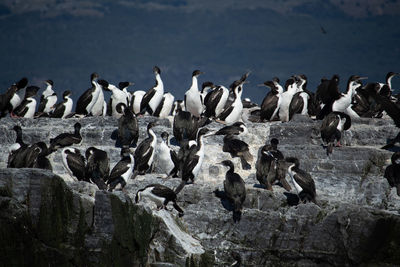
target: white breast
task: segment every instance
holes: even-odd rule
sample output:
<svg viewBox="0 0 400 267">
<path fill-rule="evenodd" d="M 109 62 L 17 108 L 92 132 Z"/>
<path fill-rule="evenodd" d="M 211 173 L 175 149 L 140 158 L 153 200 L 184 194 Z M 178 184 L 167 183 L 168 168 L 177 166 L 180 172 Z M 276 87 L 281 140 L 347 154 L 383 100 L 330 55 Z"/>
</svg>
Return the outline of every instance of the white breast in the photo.
<svg viewBox="0 0 400 267">
<path fill-rule="evenodd" d="M 44 109 L 44 112 L 48 113 L 52 111 L 53 110 L 53 106 L 56 104 L 57 100 L 57 96 L 55 95 L 51 95 L 46 97 L 47 101 L 46 105 Z"/>
<path fill-rule="evenodd" d="M 223 93 L 220 100 L 215 109 L 215 116 L 218 117 L 220 115 L 224 108 L 229 95 L 229 93 L 228 89 L 222 86 L 221 86 L 223 90 Z"/>
<path fill-rule="evenodd" d="M 140 111 L 141 102 L 146 92 L 141 90 L 138 90 L 133 93 L 134 98 L 133 107 L 133 112 L 136 114 L 138 114 Z"/>
<path fill-rule="evenodd" d="M 173 104 L 174 100 L 174 96 L 172 94 L 168 93 L 164 94 L 164 101 L 162 109 L 159 115 L 160 118 L 164 118 L 168 117 L 171 111 Z"/>
<path fill-rule="evenodd" d="M 230 114 L 226 117 L 225 122 L 227 125 L 231 125 L 240 120 L 241 116 L 242 116 L 243 106 L 242 102 L 240 98 L 236 98 L 232 105 L 233 107 L 233 108 Z"/>
<path fill-rule="evenodd" d="M 163 173 L 169 174 L 172 170 L 174 168 L 174 164 L 171 158 L 170 153 L 170 149 L 166 144 L 164 141 L 158 146 L 156 157 L 157 155 L 157 159 L 158 165 L 160 169 Z"/>
<path fill-rule="evenodd" d="M 190 90 L 186 92 L 186 110 L 190 112 L 193 115 L 199 118 L 203 110 L 203 107 L 200 96 L 200 92 L 196 90 Z"/>
<path fill-rule="evenodd" d="M 36 107 L 37 102 L 36 101 L 34 98 L 27 98 L 32 101 L 27 105 L 28 110 L 24 116 L 24 118 L 33 118 L 35 113 Z"/>
<path fill-rule="evenodd" d="M 62 114 L 62 118 L 64 118 L 70 114 L 72 112 L 73 102 L 71 98 L 68 98 L 67 102 L 63 105 L 65 105 L 65 110 L 63 116 Z"/>
</svg>

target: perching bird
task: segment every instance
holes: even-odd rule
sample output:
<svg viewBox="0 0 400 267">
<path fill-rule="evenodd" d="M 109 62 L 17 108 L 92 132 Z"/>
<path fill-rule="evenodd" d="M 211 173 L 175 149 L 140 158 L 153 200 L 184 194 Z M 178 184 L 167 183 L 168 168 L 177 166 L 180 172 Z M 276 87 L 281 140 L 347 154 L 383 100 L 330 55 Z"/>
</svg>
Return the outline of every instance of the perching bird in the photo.
<svg viewBox="0 0 400 267">
<path fill-rule="evenodd" d="M 63 101 L 60 103 L 54 105 L 54 108 L 50 115 L 51 117 L 56 118 L 66 118 L 71 114 L 73 105 L 73 100 L 69 97 L 71 96 L 71 92 L 68 90 L 67 90 L 63 92 Z"/>
<path fill-rule="evenodd" d="M 109 176 L 110 169 L 108 156 L 106 152 L 102 150 L 98 149 L 94 147 L 89 147 L 86 151 L 85 155 L 86 157 L 86 166 L 85 173 L 86 177 L 85 180 L 97 185 L 100 190 L 104 190 L 107 188 L 106 183 Z"/>
<path fill-rule="evenodd" d="M 161 136 L 162 140 L 161 142 L 158 146 L 156 155 L 158 168 L 161 172 L 166 174 L 168 177 L 173 176 L 171 177 L 176 177 L 179 169 L 179 162 L 177 153 L 172 149 L 170 148 L 169 141 L 169 134 L 166 132 L 162 132 Z"/>
<path fill-rule="evenodd" d="M 192 84 L 190 88 L 186 91 L 184 99 L 185 105 L 185 110 L 189 112 L 194 116 L 198 118 L 200 117 L 203 111 L 203 104 L 202 100 L 201 95 L 198 88 L 198 83 L 197 79 L 200 74 L 204 73 L 198 70 L 194 70 L 192 74 Z"/>
<path fill-rule="evenodd" d="M 334 146 L 341 146 L 340 139 L 341 141 L 342 133 L 347 130 L 351 127 L 351 120 L 350 116 L 344 113 L 340 112 L 332 112 L 326 116 L 322 121 L 320 129 L 321 133 L 321 137 L 327 148 L 327 155 L 331 154 Z"/>
<path fill-rule="evenodd" d="M 156 85 L 147 91 L 143 97 L 141 102 L 140 109 L 140 113 L 143 114 L 146 112 L 152 115 L 155 111 L 159 105 L 162 100 L 164 92 L 164 88 L 162 80 L 160 75 L 161 71 L 159 67 L 155 66 L 154 65 L 153 71 L 155 75 L 156 81 Z"/>
<path fill-rule="evenodd" d="M 57 101 L 57 94 L 54 92 L 53 87 L 54 85 L 52 80 L 46 80 L 45 82 L 47 86 L 45 90 L 42 93 L 38 109 L 38 113 L 42 113 L 49 114 L 53 109 L 53 108 Z"/>
<path fill-rule="evenodd" d="M 22 129 L 20 126 L 16 125 L 12 128 L 16 133 L 16 139 L 15 143 L 10 146 L 9 149 L 9 153 L 7 165 L 7 168 L 21 168 L 26 167 L 26 156 L 28 149 L 29 146 L 23 141 L 22 136 Z"/>
<path fill-rule="evenodd" d="M 67 147 L 63 149 L 61 153 L 63 165 L 66 170 L 71 177 L 76 179 L 78 181 L 83 181 L 90 182 L 86 177 L 86 161 L 85 157 L 81 154 L 80 150 L 76 148 Z"/>
<path fill-rule="evenodd" d="M 233 219 L 235 223 L 240 221 L 242 213 L 243 205 L 246 198 L 246 191 L 245 184 L 243 180 L 240 175 L 234 172 L 234 165 L 230 160 L 226 160 L 220 163 L 223 165 L 229 167 L 229 169 L 226 173 L 224 183 L 224 189 L 226 197 L 230 201 L 233 206 Z"/>
<path fill-rule="evenodd" d="M 270 88 L 270 90 L 264 98 L 261 105 L 260 117 L 260 121 L 262 122 L 266 120 L 269 121 L 273 120 L 273 116 L 271 115 L 277 114 L 279 106 L 281 99 L 281 95 L 283 92 L 283 88 L 279 84 L 279 79 L 275 76 L 272 81 L 268 81 L 264 82 L 261 86 L 265 86 Z"/>
<path fill-rule="evenodd" d="M 216 135 L 243 135 L 248 133 L 248 130 L 246 126 L 243 122 L 237 122 L 232 125 L 223 127 L 214 133 Z"/>
<path fill-rule="evenodd" d="M 178 206 L 177 201 L 177 195 L 174 191 L 167 187 L 163 185 L 159 184 L 151 184 L 143 188 L 138 190 L 136 194 L 135 201 L 137 204 L 141 199 L 142 197 L 146 197 L 150 199 L 154 202 L 156 203 L 157 207 L 158 210 L 162 209 L 166 209 L 167 211 L 167 205 L 169 202 L 173 202 L 173 206 L 178 212 L 180 217 L 184 216 L 184 211 Z"/>
<path fill-rule="evenodd" d="M 119 103 L 116 107 L 117 111 L 123 115 L 118 119 L 118 139 L 122 147 L 136 146 L 139 136 L 139 129 L 138 122 L 137 118 L 132 109 L 128 107 L 123 103 Z"/>
<path fill-rule="evenodd" d="M 89 115 L 94 115 L 92 110 L 97 103 L 100 93 L 102 90 L 101 86 L 98 84 L 97 80 L 99 76 L 97 73 L 92 73 L 91 76 L 91 88 L 88 89 L 78 98 L 76 108 L 75 110 L 76 114 L 88 116 Z"/>
<path fill-rule="evenodd" d="M 58 149 L 58 148 L 62 148 L 68 146 L 75 145 L 73 144 L 79 145 L 82 141 L 82 137 L 80 133 L 81 128 L 81 124 L 77 121 L 74 125 L 74 133 L 64 133 L 60 134 L 54 138 L 50 139 L 50 151 L 54 151 Z"/>
<path fill-rule="evenodd" d="M 128 181 L 133 174 L 134 163 L 134 159 L 131 153 L 130 152 L 129 148 L 122 148 L 121 151 L 121 160 L 113 167 L 107 180 L 107 184 L 109 187 L 109 191 L 113 191 L 116 187 L 119 183 L 120 185 L 122 190 L 123 190 Z"/>
<path fill-rule="evenodd" d="M 232 135 L 226 135 L 223 140 L 224 144 L 223 145 L 223 152 L 228 152 L 233 157 L 239 157 L 241 160 L 242 168 L 246 170 L 252 169 L 251 168 L 251 164 L 253 160 L 253 157 L 250 152 L 248 144 L 241 140 L 237 139 Z"/>
<path fill-rule="evenodd" d="M 196 136 L 199 126 L 198 118 L 194 116 L 189 112 L 185 111 L 182 110 L 180 105 L 178 105 L 176 115 L 175 113 L 173 124 L 173 134 L 176 140 L 180 143 L 184 140 L 195 140 Z"/>
<path fill-rule="evenodd" d="M 384 176 L 387 180 L 391 188 L 392 187 L 396 187 L 396 191 L 398 196 L 400 196 L 400 152 L 396 152 L 392 155 L 391 159 L 391 163 L 390 165 L 386 167 L 385 171 Z"/>
<path fill-rule="evenodd" d="M 153 122 L 150 122 L 147 127 L 148 137 L 141 142 L 137 147 L 134 154 L 134 160 L 135 164 L 134 169 L 134 173 L 132 179 L 134 179 L 138 175 L 144 175 L 152 167 L 153 161 L 155 154 L 155 150 L 157 142 L 157 138 L 152 128 L 157 124 Z"/>
<path fill-rule="evenodd" d="M 112 116 L 117 119 L 121 117 L 123 115 L 116 110 L 116 106 L 121 103 L 126 105 L 127 107 L 128 105 L 128 101 L 129 97 L 128 96 L 123 90 L 123 88 L 116 87 L 115 85 L 111 84 L 104 80 L 99 80 L 98 82 L 102 87 L 103 89 L 112 93 L 111 97 L 110 98 L 109 103 L 107 107 L 107 115 Z"/>
<path fill-rule="evenodd" d="M 303 170 L 299 168 L 299 160 L 294 157 L 288 157 L 285 159 L 288 164 L 288 172 L 300 200 L 304 203 L 308 201 L 311 201 L 317 204 L 316 197 L 316 192 L 315 183 L 313 179 L 310 174 Z"/>
<path fill-rule="evenodd" d="M 276 182 L 280 182 L 283 187 L 288 191 L 292 190 L 289 184 L 286 180 L 285 177 L 286 170 L 284 168 L 284 157 L 282 153 L 278 148 L 279 141 L 275 138 L 271 138 L 270 144 L 262 146 L 260 156 L 256 164 L 256 177 L 260 184 L 264 186 L 268 190 L 273 190 L 272 185 Z"/>
<path fill-rule="evenodd" d="M 36 95 L 39 89 L 39 87 L 35 86 L 31 86 L 27 87 L 25 92 L 25 96 L 21 104 L 14 109 L 11 114 L 12 117 L 16 117 L 33 118 L 35 113 L 37 102 L 35 98 L 34 98 Z"/>
</svg>

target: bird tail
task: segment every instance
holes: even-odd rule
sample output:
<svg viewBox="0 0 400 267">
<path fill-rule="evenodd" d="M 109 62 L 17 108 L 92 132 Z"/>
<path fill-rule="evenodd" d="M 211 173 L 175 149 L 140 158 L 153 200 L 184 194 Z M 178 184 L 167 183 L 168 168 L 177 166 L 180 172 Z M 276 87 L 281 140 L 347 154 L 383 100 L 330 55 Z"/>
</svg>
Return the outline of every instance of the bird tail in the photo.
<svg viewBox="0 0 400 267">
<path fill-rule="evenodd" d="M 179 186 L 174 190 L 175 194 L 177 194 L 183 189 L 186 184 L 186 181 L 184 180 L 182 180 Z"/>
<path fill-rule="evenodd" d="M 241 211 L 241 210 L 237 211 L 233 211 L 233 219 L 235 223 L 240 221 L 242 212 Z"/>
</svg>

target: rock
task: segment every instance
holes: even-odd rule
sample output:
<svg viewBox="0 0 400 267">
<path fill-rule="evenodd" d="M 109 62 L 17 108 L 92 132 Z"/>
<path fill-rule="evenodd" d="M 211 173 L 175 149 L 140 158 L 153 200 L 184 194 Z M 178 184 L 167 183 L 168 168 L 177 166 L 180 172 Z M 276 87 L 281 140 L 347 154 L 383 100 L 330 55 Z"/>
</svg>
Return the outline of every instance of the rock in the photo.
<svg viewBox="0 0 400 267">
<path fill-rule="evenodd" d="M 242 170 L 240 160 L 222 151 L 222 136 L 205 137 L 205 157 L 202 169 L 194 184 L 185 186 L 178 196 L 178 203 L 184 210 L 184 216 L 180 218 L 170 203 L 167 210 L 158 210 L 152 201 L 145 200 L 135 203 L 136 191 L 152 183 L 159 183 L 174 189 L 181 183 L 179 178 L 164 179 L 161 173 L 146 174 L 129 181 L 124 191 L 107 192 L 98 190 L 97 186 L 72 180 L 62 166 L 60 150 L 49 156 L 55 172 L 35 169 L 6 169 L 9 145 L 15 142 L 15 134 L 9 130 L 16 124 L 22 125 L 24 142 L 46 141 L 63 132 L 72 132 L 75 121 L 81 122 L 83 141 L 79 148 L 83 154 L 88 147 L 95 146 L 108 152 L 112 168 L 121 158 L 112 136 L 118 122 L 112 118 L 57 119 L 43 118 L 33 120 L 4 118 L 0 130 L 0 199 L 1 262 L 7 265 L 31 265 L 124 266 L 230 266 L 234 261 L 230 252 L 238 252 L 246 266 L 347 266 L 370 265 L 389 266 L 400 265 L 400 199 L 383 177 L 384 168 L 389 164 L 392 152 L 381 150 L 387 139 L 396 136 L 397 130 L 390 119 L 358 119 L 353 121 L 352 128 L 344 136 L 343 147 L 335 147 L 329 158 L 322 147 L 319 132 L 320 122 L 296 114 L 291 122 L 248 123 L 249 134 L 240 138 L 248 143 L 254 158 L 251 170 Z M 315 180 L 318 205 L 312 203 L 289 206 L 284 189 L 278 185 L 273 185 L 273 191 L 268 191 L 261 187 L 255 177 L 255 164 L 260 147 L 274 137 L 280 140 L 279 148 L 285 156 L 299 157 L 301 168 L 310 173 Z M 247 194 L 241 221 L 234 224 L 229 204 L 214 195 L 216 189 L 223 190 L 225 171 L 217 163 L 229 158 L 235 163 L 235 169 L 245 181 Z M 139 117 L 140 141 L 147 137 L 145 130 L 148 122 L 158 120 L 154 130 L 158 138 L 164 130 L 172 135 L 171 120 L 148 117 Z M 222 125 L 214 122 L 206 126 L 212 130 L 220 129 Z M 176 151 L 180 148 L 172 145 Z"/>
</svg>

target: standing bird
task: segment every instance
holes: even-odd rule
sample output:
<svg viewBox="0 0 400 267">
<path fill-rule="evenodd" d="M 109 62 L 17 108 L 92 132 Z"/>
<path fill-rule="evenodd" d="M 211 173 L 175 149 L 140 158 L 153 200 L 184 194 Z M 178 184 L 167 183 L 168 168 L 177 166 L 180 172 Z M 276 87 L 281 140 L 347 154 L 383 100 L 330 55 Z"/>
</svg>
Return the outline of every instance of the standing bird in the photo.
<svg viewBox="0 0 400 267">
<path fill-rule="evenodd" d="M 250 152 L 248 144 L 241 140 L 237 139 L 232 135 L 226 135 L 223 140 L 224 144 L 223 145 L 223 152 L 228 152 L 233 157 L 239 157 L 241 160 L 242 168 L 246 170 L 252 169 L 251 168 L 251 164 L 249 164 L 253 161 L 253 157 Z"/>
<path fill-rule="evenodd" d="M 171 115 L 174 116 L 175 116 L 178 110 L 178 108 L 181 108 L 179 109 L 185 111 L 184 101 L 182 100 L 176 100 L 173 105 L 172 111 Z"/>
<path fill-rule="evenodd" d="M 134 160 L 135 164 L 134 169 L 133 179 L 139 174 L 144 175 L 152 166 L 155 153 L 155 149 L 157 142 L 157 138 L 152 128 L 156 125 L 154 122 L 150 122 L 147 127 L 148 137 L 141 142 L 136 149 L 134 155 Z"/>
<path fill-rule="evenodd" d="M 141 104 L 143 97 L 146 93 L 146 92 L 142 90 L 138 90 L 133 92 L 130 101 L 130 106 L 134 114 L 139 114 L 141 109 Z"/>
<path fill-rule="evenodd" d="M 209 90 L 213 90 L 215 87 L 213 83 L 209 81 L 207 81 L 202 84 L 201 95 L 201 99 L 203 106 L 203 112 L 205 109 L 205 99 L 206 95 L 207 95 L 212 92 Z"/>
<path fill-rule="evenodd" d="M 136 192 L 135 202 L 138 203 L 141 199 L 142 197 L 146 197 L 150 199 L 154 202 L 156 203 L 157 207 L 158 210 L 162 209 L 166 209 L 167 211 L 167 205 L 169 202 L 173 202 L 173 206 L 178 212 L 180 217 L 184 216 L 184 211 L 178 206 L 177 201 L 177 193 L 165 186 L 160 184 L 151 184 L 142 189 L 139 189 L 137 193 Z"/>
<path fill-rule="evenodd" d="M 85 155 L 87 163 L 86 165 L 85 172 L 86 177 L 85 180 L 90 182 L 96 184 L 100 190 L 106 190 L 106 183 L 109 176 L 110 169 L 108 156 L 106 152 L 102 150 L 98 149 L 94 147 L 89 147 L 86 151 Z"/>
<path fill-rule="evenodd" d="M 104 80 L 99 80 L 98 82 L 102 87 L 103 89 L 112 93 L 112 94 L 110 98 L 109 103 L 107 110 L 108 115 L 112 116 L 117 119 L 121 117 L 122 115 L 121 113 L 117 112 L 116 107 L 119 103 L 125 104 L 127 107 L 128 103 L 128 96 L 122 89 L 115 86 L 115 85 L 111 84 Z"/>
<path fill-rule="evenodd" d="M 283 187 L 288 191 L 292 190 L 290 186 L 286 180 L 285 177 L 286 170 L 283 169 L 284 163 L 284 157 L 282 153 L 278 148 L 279 141 L 275 138 L 271 138 L 270 145 L 264 145 L 261 149 L 261 153 L 259 158 L 256 164 L 256 177 L 260 184 L 266 187 L 267 190 L 273 191 L 272 185 L 276 181 L 280 182 Z"/>
<path fill-rule="evenodd" d="M 63 149 L 61 153 L 63 166 L 71 177 L 76 179 L 78 181 L 83 181 L 90 182 L 90 181 L 86 179 L 86 162 L 85 157 L 81 154 L 80 150 L 76 148 L 67 147 Z"/>
<path fill-rule="evenodd" d="M 23 78 L 14 84 L 17 88 L 17 90 L 12 95 L 10 100 L 8 104 L 8 110 L 10 113 L 21 104 L 25 97 L 27 84 L 28 84 L 28 79 L 24 77 L 25 78 Z"/>
<path fill-rule="evenodd" d="M 243 104 L 241 98 L 241 97 L 243 90 L 243 84 L 245 83 L 249 73 L 245 73 L 247 74 L 242 75 L 241 79 L 234 82 L 231 86 L 231 88 L 234 94 L 234 98 L 233 102 L 226 107 L 225 108 L 218 117 L 218 120 L 228 125 L 231 125 L 240 120 L 242 115 L 243 108 Z"/>
<path fill-rule="evenodd" d="M 9 87 L 5 93 L 0 95 L 0 118 L 5 117 L 7 113 L 8 112 L 9 112 L 10 101 L 14 94 L 17 92 L 18 88 L 15 84 L 14 84 Z"/>
<path fill-rule="evenodd" d="M 269 121 L 273 120 L 273 116 L 271 115 L 275 115 L 277 114 L 281 99 L 281 95 L 283 92 L 283 88 L 279 84 L 279 79 L 275 76 L 272 81 L 268 81 L 264 82 L 261 86 L 265 86 L 270 88 L 270 90 L 264 98 L 261 105 L 260 120 L 262 122 L 266 120 Z"/>
<path fill-rule="evenodd" d="M 35 152 L 35 157 L 33 161 L 32 168 L 46 169 L 52 171 L 53 171 L 53 169 L 51 163 L 47 157 L 49 155 L 52 153 L 48 148 L 45 142 L 37 142 L 34 146 L 33 148 Z"/>
<path fill-rule="evenodd" d="M 205 96 L 204 100 L 205 110 L 204 115 L 209 118 L 217 118 L 221 113 L 224 109 L 226 103 L 228 99 L 229 94 L 229 90 L 225 87 L 221 85 L 220 85 L 215 88 L 215 89 L 211 91 Z"/>
<path fill-rule="evenodd" d="M 15 143 L 10 146 L 9 149 L 9 153 L 7 165 L 7 168 L 21 168 L 25 167 L 25 160 L 26 156 L 29 146 L 23 141 L 22 136 L 22 129 L 20 126 L 16 125 L 12 128 L 16 133 L 16 139 Z"/>
<path fill-rule="evenodd" d="M 226 160 L 220 163 L 223 165 L 229 167 L 229 169 L 226 173 L 224 183 L 224 189 L 226 197 L 230 201 L 233 206 L 233 219 L 235 223 L 240 221 L 242 213 L 243 205 L 246 198 L 246 191 L 245 184 L 243 180 L 240 175 L 234 172 L 234 165 L 230 160 Z"/>
<path fill-rule="evenodd" d="M 67 90 L 63 92 L 63 100 L 62 102 L 55 105 L 53 111 L 50 115 L 54 118 L 66 118 L 71 114 L 73 105 L 73 100 L 69 97 L 71 96 L 71 92 L 68 90 Z"/>
<path fill-rule="evenodd" d="M 209 130 L 207 128 L 203 128 L 198 131 L 197 138 L 197 144 L 188 144 L 188 149 L 183 154 L 183 158 L 181 153 L 181 157 L 178 156 L 180 162 L 180 166 L 179 170 L 182 181 L 179 186 L 174 190 L 177 195 L 183 188 L 189 180 L 194 181 L 200 171 L 204 158 L 204 147 L 203 138 Z"/>
<path fill-rule="evenodd" d="M 311 201 L 317 204 L 316 197 L 316 190 L 314 181 L 309 173 L 299 168 L 299 160 L 294 157 L 289 157 L 285 160 L 289 163 L 288 172 L 300 200 L 304 203 L 307 201 Z"/>
<path fill-rule="evenodd" d="M 122 115 L 118 120 L 118 139 L 122 147 L 136 146 L 139 136 L 139 128 L 137 118 L 133 111 L 123 103 L 119 103 L 116 107 L 117 112 L 121 113 Z"/>
<path fill-rule="evenodd" d="M 180 105 L 178 105 L 176 114 L 175 114 L 173 122 L 173 134 L 175 138 L 178 142 L 180 145 L 183 140 L 195 140 L 196 136 L 199 126 L 198 118 L 191 114 L 190 112 L 182 110 Z"/>
<path fill-rule="evenodd" d="M 351 126 L 351 120 L 350 116 L 342 112 L 332 112 L 324 118 L 321 124 L 321 129 L 320 127 L 322 141 L 327 144 L 327 155 L 331 154 L 334 146 L 341 146 L 340 141 L 342 136 L 342 132 L 349 129 Z M 336 140 L 336 145 L 335 143 Z"/>
<path fill-rule="evenodd" d="M 298 84 L 298 92 L 294 94 L 290 103 L 289 108 L 289 119 L 290 121 L 293 116 L 293 115 L 297 113 L 303 115 L 313 115 L 313 113 L 310 109 L 314 106 L 312 104 L 313 96 L 311 92 L 307 90 L 306 85 L 307 87 L 307 77 L 303 74 L 296 77 L 299 79 Z"/>
<path fill-rule="evenodd" d="M 54 138 L 50 139 L 50 151 L 54 151 L 58 149 L 58 148 L 62 148 L 68 146 L 74 145 L 75 144 L 79 145 L 82 141 L 82 137 L 80 133 L 81 128 L 81 124 L 77 121 L 74 125 L 74 133 L 64 133 L 60 134 Z"/>
<path fill-rule="evenodd" d="M 380 95 L 390 97 L 393 91 L 391 82 L 393 77 L 400 75 L 400 73 L 390 72 L 388 72 L 386 76 L 385 83 L 379 83 L 380 87 L 378 91 Z"/>
<path fill-rule="evenodd" d="M 113 191 L 119 183 L 121 187 L 122 190 L 124 188 L 127 183 L 127 182 L 133 174 L 133 170 L 135 163 L 134 164 L 134 159 L 131 153 L 130 152 L 129 148 L 122 148 L 121 153 L 121 159 L 112 169 L 107 181 L 107 185 L 109 186 L 109 191 Z"/>
<path fill-rule="evenodd" d="M 387 166 L 385 170 L 384 176 L 387 180 L 391 188 L 392 187 L 396 187 L 396 191 L 398 196 L 400 196 L 400 152 L 396 152 L 392 155 L 391 160 L 391 165 Z"/>
<path fill-rule="evenodd" d="M 198 88 L 198 81 L 197 79 L 199 75 L 203 74 L 204 73 L 198 70 L 194 70 L 192 74 L 192 84 L 190 88 L 186 91 L 184 99 L 185 105 L 185 110 L 189 112 L 194 116 L 200 118 L 201 115 L 203 111 L 203 107 L 201 95 Z"/>
<path fill-rule="evenodd" d="M 79 98 L 77 102 L 76 109 L 76 114 L 84 115 L 86 116 L 90 115 L 94 115 L 92 111 L 93 108 L 95 104 L 96 104 L 100 94 L 100 91 L 102 91 L 101 87 L 97 82 L 97 80 L 99 76 L 97 73 L 92 73 L 91 76 L 91 81 L 92 87 L 86 90 Z"/>
<path fill-rule="evenodd" d="M 35 86 L 29 86 L 28 88 L 27 86 L 25 93 L 25 97 L 24 99 L 19 106 L 15 108 L 11 114 L 12 116 L 28 118 L 33 118 L 35 113 L 37 102 L 35 98 L 34 98 L 36 95 L 39 89 L 39 87 Z"/>
<path fill-rule="evenodd" d="M 47 86 L 45 90 L 43 91 L 41 96 L 39 105 L 38 110 L 39 113 L 43 113 L 48 114 L 52 111 L 54 106 L 57 102 L 57 95 L 54 91 L 53 89 L 53 85 L 54 85 L 52 80 L 46 80 L 45 82 Z"/>
<path fill-rule="evenodd" d="M 298 91 L 298 86 L 296 82 L 296 77 L 292 77 L 286 81 L 285 86 L 286 91 L 281 94 L 281 100 L 279 104 L 279 109 L 278 113 L 279 115 L 279 119 L 283 122 L 288 122 L 290 118 L 289 117 L 289 107 L 293 97 Z M 274 113 L 272 117 L 276 116 L 275 115 Z"/>
<path fill-rule="evenodd" d="M 168 177 L 170 176 L 175 177 L 177 174 L 179 167 L 179 162 L 177 153 L 172 149 L 170 148 L 169 143 L 169 135 L 166 131 L 161 134 L 162 141 L 157 148 L 157 154 L 156 152 L 158 166 L 161 172 L 165 173 Z"/>
<path fill-rule="evenodd" d="M 153 115 L 157 117 L 164 118 L 168 117 L 171 114 L 174 102 L 174 96 L 170 93 L 165 93 L 163 96 L 162 100 L 155 111 Z"/>
<path fill-rule="evenodd" d="M 233 124 L 232 125 L 223 127 L 214 133 L 214 135 L 243 135 L 248 133 L 248 130 L 246 126 L 243 122 L 237 122 Z"/>
<path fill-rule="evenodd" d="M 154 115 L 153 114 L 162 100 L 164 92 L 164 86 L 160 75 L 161 71 L 159 67 L 155 66 L 154 65 L 153 71 L 155 75 L 156 81 L 156 85 L 147 91 L 143 97 L 141 103 L 140 107 L 140 111 L 143 115 L 147 111 L 150 115 Z"/>
</svg>

